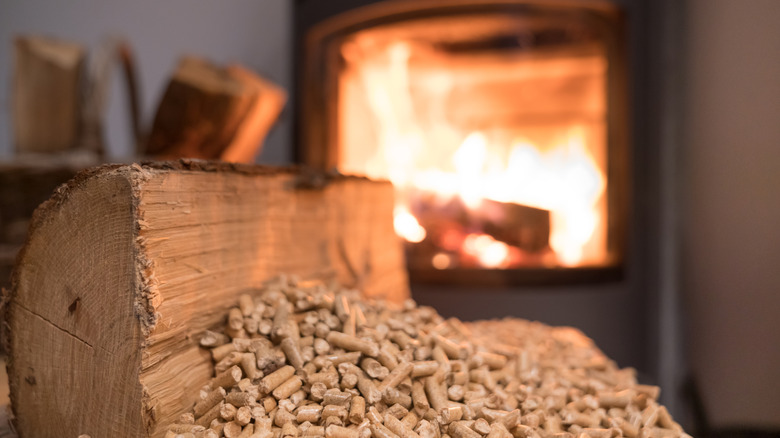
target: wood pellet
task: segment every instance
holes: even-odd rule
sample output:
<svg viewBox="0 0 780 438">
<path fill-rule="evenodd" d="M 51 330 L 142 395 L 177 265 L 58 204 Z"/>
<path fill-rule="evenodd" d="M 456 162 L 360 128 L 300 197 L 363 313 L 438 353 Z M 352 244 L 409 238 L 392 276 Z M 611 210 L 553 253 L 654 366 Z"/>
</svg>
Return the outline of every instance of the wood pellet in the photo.
<svg viewBox="0 0 780 438">
<path fill-rule="evenodd" d="M 203 332 L 199 345 L 210 351 L 215 371 L 213 379 L 200 392 L 200 399 L 169 428 L 166 438 L 213 437 L 272 438 L 303 437 L 356 438 L 514 438 L 689 437 L 658 402 L 659 387 L 637 384 L 633 369 L 620 369 L 600 352 L 589 339 L 574 329 L 553 327 L 514 318 L 465 324 L 454 318 L 445 320 L 430 307 L 418 307 L 411 299 L 399 306 L 360 297 L 357 291 L 283 277 L 268 283 L 263 290 L 242 295 L 226 315 L 224 327 Z"/>
</svg>

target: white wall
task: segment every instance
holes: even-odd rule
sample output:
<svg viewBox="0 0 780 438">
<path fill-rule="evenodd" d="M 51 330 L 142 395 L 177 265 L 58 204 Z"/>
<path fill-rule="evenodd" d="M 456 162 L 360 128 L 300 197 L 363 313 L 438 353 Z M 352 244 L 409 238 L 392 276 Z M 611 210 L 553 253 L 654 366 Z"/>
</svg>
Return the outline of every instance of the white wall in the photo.
<svg viewBox="0 0 780 438">
<path fill-rule="evenodd" d="M 685 96 L 687 117 L 683 167 L 685 171 L 683 245 L 683 283 L 688 305 L 691 363 L 712 422 L 716 426 L 753 425 L 780 428 L 780 0 L 690 0 L 688 4 L 687 69 Z"/>
<path fill-rule="evenodd" d="M 179 57 L 184 54 L 202 55 L 219 62 L 240 62 L 288 89 L 292 86 L 291 61 L 291 0 L 230 0 L 226 1 L 150 0 L 70 0 L 66 2 L 39 0 L 0 0 L 0 158 L 7 158 L 13 151 L 10 112 L 10 94 L 14 36 L 23 33 L 38 33 L 75 41 L 93 48 L 106 36 L 126 37 L 135 49 L 142 91 L 143 119 L 148 127 L 167 80 Z M 107 123 L 109 158 L 123 158 L 130 154 L 130 135 L 126 98 L 117 73 L 113 86 Z M 281 163 L 290 161 L 292 113 L 288 107 L 269 138 L 261 158 L 263 162 Z"/>
</svg>

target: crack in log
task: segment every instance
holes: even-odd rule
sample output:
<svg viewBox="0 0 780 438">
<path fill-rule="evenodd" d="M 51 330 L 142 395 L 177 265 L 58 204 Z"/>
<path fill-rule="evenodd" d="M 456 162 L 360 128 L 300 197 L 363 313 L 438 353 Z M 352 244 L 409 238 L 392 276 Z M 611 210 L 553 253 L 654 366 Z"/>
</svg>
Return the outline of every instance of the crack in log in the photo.
<svg viewBox="0 0 780 438">
<path fill-rule="evenodd" d="M 52 326 L 84 344 L 94 351 L 94 346 L 67 330 L 59 326 L 53 322 L 46 318 L 33 311 L 18 303 L 13 303 L 20 308 L 26 311 L 32 315 L 39 318 Z"/>
</svg>

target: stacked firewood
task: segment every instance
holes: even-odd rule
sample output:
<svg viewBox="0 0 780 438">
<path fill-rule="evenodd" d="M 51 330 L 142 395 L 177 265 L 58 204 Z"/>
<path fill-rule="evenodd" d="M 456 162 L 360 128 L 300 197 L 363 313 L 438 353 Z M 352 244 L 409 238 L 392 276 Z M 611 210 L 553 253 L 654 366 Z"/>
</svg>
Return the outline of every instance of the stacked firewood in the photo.
<svg viewBox="0 0 780 438">
<path fill-rule="evenodd" d="M 282 278 L 255 296 L 247 294 L 230 310 L 224 330 L 204 332 L 199 344 L 211 350 L 216 375 L 202 391 L 191 412 L 182 415 L 177 424 L 171 425 L 166 437 L 253 437 L 277 438 L 319 436 L 330 438 L 493 438 L 554 437 L 558 438 L 659 437 L 689 437 L 657 401 L 659 387 L 637 384 L 633 369 L 619 369 L 580 332 L 516 319 L 465 324 L 456 319 L 443 319 L 435 310 L 409 301 L 396 308 L 383 302 L 359 298 L 358 292 Z"/>
</svg>

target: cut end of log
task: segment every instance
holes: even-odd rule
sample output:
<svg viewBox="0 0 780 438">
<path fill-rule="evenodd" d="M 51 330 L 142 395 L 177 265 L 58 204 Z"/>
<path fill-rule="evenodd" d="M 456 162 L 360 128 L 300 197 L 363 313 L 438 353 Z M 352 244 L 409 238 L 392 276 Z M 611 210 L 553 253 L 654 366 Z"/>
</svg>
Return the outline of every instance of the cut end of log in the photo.
<svg viewBox="0 0 780 438">
<path fill-rule="evenodd" d="M 8 364 L 9 383 L 17 430 L 24 436 L 51 436 L 58 429 L 72 436 L 79 435 L 72 419 L 84 415 L 94 415 L 96 421 L 106 422 L 105 432 L 120 426 L 136 436 L 140 433 L 141 411 L 128 412 L 125 419 L 108 414 L 102 406 L 121 406 L 123 402 L 140 405 L 141 384 L 125 377 L 137 372 L 141 352 L 136 346 L 140 341 L 140 330 L 132 309 L 135 300 L 133 250 L 133 205 L 125 200 L 132 199 L 132 187 L 129 179 L 118 169 L 103 168 L 96 174 L 78 177 L 35 213 L 27 243 L 21 252 L 13 280 L 13 290 L 7 309 L 9 359 Z M 100 396 L 82 396 L 91 392 Z"/>
</svg>

